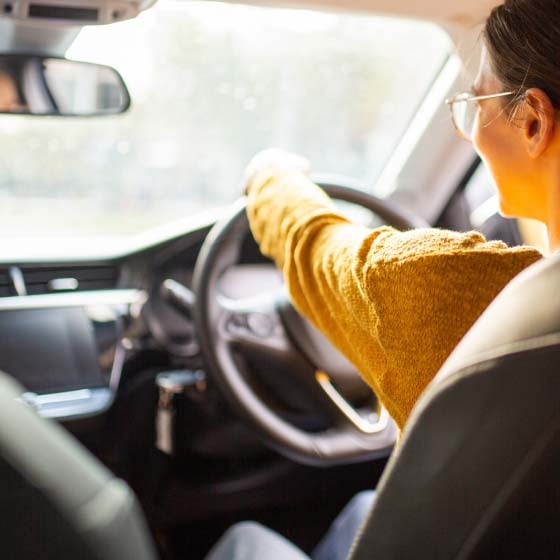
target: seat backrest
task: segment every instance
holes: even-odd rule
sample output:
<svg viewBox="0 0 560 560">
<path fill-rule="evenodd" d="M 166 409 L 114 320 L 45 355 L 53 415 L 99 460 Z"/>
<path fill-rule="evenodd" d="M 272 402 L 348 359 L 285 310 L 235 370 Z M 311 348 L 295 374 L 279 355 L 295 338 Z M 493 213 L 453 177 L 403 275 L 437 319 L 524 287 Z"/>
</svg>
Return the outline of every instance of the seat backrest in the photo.
<svg viewBox="0 0 560 560">
<path fill-rule="evenodd" d="M 535 264 L 511 282 L 480 318 L 450 357 L 417 404 L 405 429 L 400 447 L 390 460 L 378 489 L 378 498 L 353 548 L 351 560 L 427 557 L 433 559 L 478 558 L 560 558 L 560 350 L 560 257 L 553 257 Z"/>
<path fill-rule="evenodd" d="M 125 483 L 117 479 L 84 448 L 59 426 L 38 416 L 28 405 L 18 400 L 23 390 L 5 374 L 0 375 L 0 558 L 19 560 L 28 559 L 132 560 L 152 560 L 156 557 L 151 539 L 133 493 Z"/>
</svg>

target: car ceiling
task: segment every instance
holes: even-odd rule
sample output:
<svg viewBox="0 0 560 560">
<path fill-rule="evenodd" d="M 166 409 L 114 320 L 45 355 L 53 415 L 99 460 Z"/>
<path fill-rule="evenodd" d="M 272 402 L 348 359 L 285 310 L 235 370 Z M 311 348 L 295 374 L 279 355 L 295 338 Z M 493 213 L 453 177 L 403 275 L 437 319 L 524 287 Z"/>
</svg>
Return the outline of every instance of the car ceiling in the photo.
<svg viewBox="0 0 560 560">
<path fill-rule="evenodd" d="M 495 0 L 434 0 L 285 0 L 245 0 L 241 2 L 234 0 L 227 0 L 231 3 L 238 3 L 295 8 L 302 8 L 381 13 L 387 15 L 425 19 L 434 21 L 444 25 L 454 38 L 462 35 L 461 30 L 472 28 L 483 22 L 492 7 L 501 3 Z M 42 25 L 35 23 L 20 22 L 0 17 L 0 51 L 27 50 L 39 51 L 47 53 L 62 55 L 80 30 L 80 26 Z M 66 4 L 74 6 L 91 6 L 93 0 L 69 0 Z M 138 9 L 139 4 L 138 0 L 124 0 Z M 105 4 L 108 0 L 96 0 L 101 4 Z"/>
<path fill-rule="evenodd" d="M 323 9 L 382 13 L 388 15 L 416 18 L 431 20 L 449 25 L 466 27 L 475 26 L 483 21 L 493 7 L 502 3 L 495 0 L 406 0 L 271 0 L 264 2 L 257 0 L 241 2 L 246 3 L 275 6 Z"/>
</svg>

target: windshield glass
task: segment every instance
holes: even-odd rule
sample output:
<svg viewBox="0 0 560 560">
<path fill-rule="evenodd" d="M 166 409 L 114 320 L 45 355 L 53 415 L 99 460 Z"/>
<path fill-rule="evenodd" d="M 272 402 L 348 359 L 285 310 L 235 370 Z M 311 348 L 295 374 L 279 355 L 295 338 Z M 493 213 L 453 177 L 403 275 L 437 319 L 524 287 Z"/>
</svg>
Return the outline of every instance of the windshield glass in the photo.
<svg viewBox="0 0 560 560">
<path fill-rule="evenodd" d="M 132 107 L 127 114 L 112 117 L 75 119 L 0 116 L 0 130 L 3 148 L 0 154 L 0 236 L 7 237 L 114 237 L 135 234 L 177 220 L 183 220 L 210 209 L 229 204 L 239 196 L 242 171 L 252 155 L 264 147 L 277 146 L 308 156 L 316 172 L 348 175 L 373 184 L 450 52 L 448 37 L 435 25 L 387 18 L 253 7 L 206 2 L 173 2 L 162 0 L 155 7 L 129 22 L 83 29 L 67 53 L 68 57 L 112 65 L 120 71 L 131 91 Z"/>
</svg>

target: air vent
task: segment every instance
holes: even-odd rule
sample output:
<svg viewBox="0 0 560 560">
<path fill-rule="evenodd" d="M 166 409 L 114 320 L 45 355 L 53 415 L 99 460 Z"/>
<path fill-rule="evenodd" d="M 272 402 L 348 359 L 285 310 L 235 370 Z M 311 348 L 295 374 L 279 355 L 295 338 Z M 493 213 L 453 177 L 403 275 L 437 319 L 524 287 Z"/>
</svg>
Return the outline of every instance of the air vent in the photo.
<svg viewBox="0 0 560 560">
<path fill-rule="evenodd" d="M 22 269 L 24 280 L 28 294 L 32 295 L 70 291 L 83 291 L 115 289 L 117 285 L 118 273 L 116 267 L 106 266 L 62 266 L 60 267 L 27 267 Z"/>
<path fill-rule="evenodd" d="M 28 12 L 29 18 L 76 21 L 83 22 L 97 22 L 99 15 L 98 9 L 92 8 L 84 8 L 72 6 L 51 5 L 41 4 L 29 4 Z"/>
<path fill-rule="evenodd" d="M 0 297 L 4 297 L 11 296 L 15 295 L 15 291 L 12 279 L 8 268 L 0 268 Z"/>
</svg>

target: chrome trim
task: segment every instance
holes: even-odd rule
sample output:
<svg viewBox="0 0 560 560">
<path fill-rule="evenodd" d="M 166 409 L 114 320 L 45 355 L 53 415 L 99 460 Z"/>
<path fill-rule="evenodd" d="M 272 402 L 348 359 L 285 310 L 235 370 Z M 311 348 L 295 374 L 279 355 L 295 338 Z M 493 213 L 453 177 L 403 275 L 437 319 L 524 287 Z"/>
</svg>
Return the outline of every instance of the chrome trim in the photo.
<svg viewBox="0 0 560 560">
<path fill-rule="evenodd" d="M 9 274 L 13 283 L 13 285 L 18 296 L 27 296 L 27 291 L 25 283 L 23 274 L 20 268 L 14 266 L 9 268 Z"/>
<path fill-rule="evenodd" d="M 23 394 L 21 400 L 35 408 L 40 416 L 58 420 L 72 420 L 97 415 L 108 410 L 114 400 L 114 393 L 107 387 L 86 389 L 39 395 L 29 392 Z"/>
<path fill-rule="evenodd" d="M 144 303 L 147 298 L 147 293 L 142 290 L 120 290 L 107 290 L 49 294 L 10 297 L 0 298 L 0 311 L 31 309 L 45 308 L 86 306 L 101 305 L 114 305 Z"/>
<path fill-rule="evenodd" d="M 387 427 L 389 423 L 389 415 L 385 408 L 381 408 L 378 418 L 373 422 L 360 415 L 337 390 L 332 384 L 329 376 L 324 372 L 318 370 L 315 374 L 316 380 L 326 394 L 346 418 L 361 432 L 370 435 L 377 434 L 384 431 Z"/>
<path fill-rule="evenodd" d="M 66 278 L 57 278 L 49 281 L 48 284 L 49 289 L 53 291 L 73 291 L 79 289 L 79 281 L 75 278 L 70 277 Z"/>
<path fill-rule="evenodd" d="M 126 349 L 120 340 L 116 343 L 115 352 L 109 380 L 109 387 L 112 392 L 116 394 L 120 382 L 122 371 L 126 357 Z"/>
</svg>

